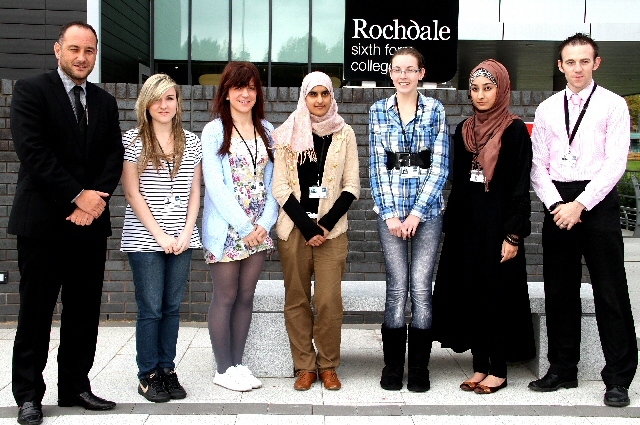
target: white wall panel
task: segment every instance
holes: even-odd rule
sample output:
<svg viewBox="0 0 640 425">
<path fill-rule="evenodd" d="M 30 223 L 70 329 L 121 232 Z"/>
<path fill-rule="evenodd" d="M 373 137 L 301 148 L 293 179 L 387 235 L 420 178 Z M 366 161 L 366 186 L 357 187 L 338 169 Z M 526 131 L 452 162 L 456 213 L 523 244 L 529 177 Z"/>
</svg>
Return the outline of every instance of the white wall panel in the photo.
<svg viewBox="0 0 640 425">
<path fill-rule="evenodd" d="M 571 23 L 577 23 L 584 22 L 584 12 L 585 14 L 584 0 L 501 0 L 500 18 L 502 22 L 531 22 L 552 23 L 556 22 Z"/>
<path fill-rule="evenodd" d="M 459 40 L 502 40 L 503 24 L 501 23 L 495 22 L 483 22 L 459 21 L 459 25 L 458 29 L 459 33 Z"/>
<path fill-rule="evenodd" d="M 636 0 L 586 0 L 586 16 L 587 22 L 598 23 L 640 23 L 640 1 Z"/>
<path fill-rule="evenodd" d="M 611 23 L 595 23 L 591 25 L 592 32 L 591 36 L 598 42 L 603 41 L 640 41 L 640 24 L 618 23 L 617 24 Z"/>
<path fill-rule="evenodd" d="M 588 33 L 590 28 L 589 24 L 573 23 L 568 23 L 564 25 L 552 24 L 542 24 L 544 23 L 535 24 L 513 23 L 508 22 L 504 24 L 504 40 L 555 40 L 560 41 L 577 32 L 584 32 Z"/>
<path fill-rule="evenodd" d="M 459 0 L 459 22 L 474 22 L 481 24 L 496 22 L 499 22 L 500 0 Z"/>
</svg>

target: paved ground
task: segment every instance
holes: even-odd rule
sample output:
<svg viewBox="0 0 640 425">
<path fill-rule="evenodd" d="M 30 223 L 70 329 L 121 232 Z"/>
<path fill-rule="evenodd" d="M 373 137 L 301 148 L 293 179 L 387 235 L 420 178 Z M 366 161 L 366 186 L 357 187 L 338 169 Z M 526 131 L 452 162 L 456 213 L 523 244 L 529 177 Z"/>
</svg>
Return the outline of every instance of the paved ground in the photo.
<svg viewBox="0 0 640 425">
<path fill-rule="evenodd" d="M 523 365 L 513 365 L 509 371 L 509 386 L 496 394 L 483 396 L 460 391 L 457 386 L 472 373 L 470 353 L 457 354 L 438 346 L 434 347 L 430 369 L 432 388 L 428 393 L 390 392 L 382 390 L 378 384 L 382 363 L 381 340 L 378 326 L 347 326 L 343 330 L 342 365 L 339 370 L 344 387 L 339 391 L 326 391 L 317 383 L 309 392 L 297 392 L 292 389 L 293 379 L 263 379 L 263 388 L 246 393 L 235 393 L 212 384 L 212 355 L 207 329 L 201 324 L 182 324 L 178 345 L 177 368 L 181 380 L 190 395 L 184 401 L 161 404 L 149 403 L 136 393 L 135 331 L 132 323 L 108 323 L 101 326 L 95 363 L 90 376 L 95 393 L 118 403 L 117 408 L 107 414 L 88 412 L 80 408 L 57 408 L 55 380 L 57 372 L 56 358 L 59 339 L 59 328 L 53 327 L 49 362 L 44 373 L 49 390 L 44 399 L 45 424 L 65 425 L 70 424 L 92 425 L 133 424 L 155 425 L 169 423 L 176 425 L 198 423 L 227 425 L 262 424 L 384 424 L 448 424 L 591 424 L 595 425 L 640 424 L 640 377 L 630 387 L 631 406 L 623 409 L 606 407 L 602 403 L 604 388 L 602 381 L 580 381 L 578 388 L 550 393 L 535 393 L 526 388 L 527 383 L 536 377 Z M 11 351 L 15 328 L 10 324 L 0 328 L 0 425 L 16 423 L 17 409 L 11 394 Z M 634 315 L 640 325 L 640 239 L 625 238 L 626 264 Z"/>
</svg>

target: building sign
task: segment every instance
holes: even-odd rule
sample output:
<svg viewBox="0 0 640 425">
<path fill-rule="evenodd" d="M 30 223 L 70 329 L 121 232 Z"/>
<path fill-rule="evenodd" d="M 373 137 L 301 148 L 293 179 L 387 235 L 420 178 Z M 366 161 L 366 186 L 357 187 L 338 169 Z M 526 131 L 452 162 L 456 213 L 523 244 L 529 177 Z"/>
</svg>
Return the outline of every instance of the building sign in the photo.
<svg viewBox="0 0 640 425">
<path fill-rule="evenodd" d="M 375 8 L 370 0 L 347 0 L 345 7 L 344 79 L 348 81 L 380 81 L 389 79 L 390 57 L 399 47 L 415 46 L 424 56 L 427 73 L 423 81 L 444 82 L 453 78 L 457 69 L 458 15 L 459 4 L 458 0 L 410 0 L 395 4 L 386 2 Z"/>
</svg>

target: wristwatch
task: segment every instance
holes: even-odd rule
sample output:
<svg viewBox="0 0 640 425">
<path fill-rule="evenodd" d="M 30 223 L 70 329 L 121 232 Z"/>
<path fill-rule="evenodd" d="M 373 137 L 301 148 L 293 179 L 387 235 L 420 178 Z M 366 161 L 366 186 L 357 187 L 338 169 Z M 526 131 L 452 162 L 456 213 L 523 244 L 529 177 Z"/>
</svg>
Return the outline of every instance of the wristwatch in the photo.
<svg viewBox="0 0 640 425">
<path fill-rule="evenodd" d="M 564 201 L 560 201 L 553 204 L 549 207 L 549 212 L 551 212 L 557 208 L 560 205 L 565 203 Z"/>
</svg>

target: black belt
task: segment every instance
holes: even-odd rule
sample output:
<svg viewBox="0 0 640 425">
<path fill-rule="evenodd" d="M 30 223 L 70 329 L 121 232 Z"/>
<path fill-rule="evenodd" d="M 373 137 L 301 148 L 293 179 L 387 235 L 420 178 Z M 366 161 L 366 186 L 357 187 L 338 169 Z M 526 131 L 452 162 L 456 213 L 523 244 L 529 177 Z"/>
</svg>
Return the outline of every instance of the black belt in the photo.
<svg viewBox="0 0 640 425">
<path fill-rule="evenodd" d="M 396 152 L 386 151 L 386 162 L 387 170 L 398 169 L 405 166 L 417 166 L 424 169 L 430 168 L 431 162 L 431 152 L 427 149 L 418 153 L 400 152 Z"/>
</svg>

